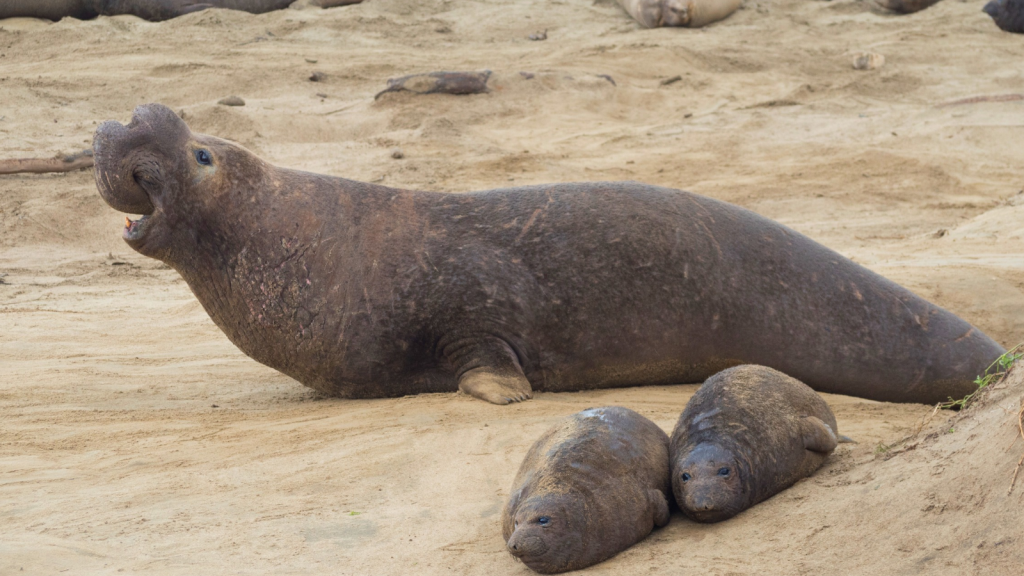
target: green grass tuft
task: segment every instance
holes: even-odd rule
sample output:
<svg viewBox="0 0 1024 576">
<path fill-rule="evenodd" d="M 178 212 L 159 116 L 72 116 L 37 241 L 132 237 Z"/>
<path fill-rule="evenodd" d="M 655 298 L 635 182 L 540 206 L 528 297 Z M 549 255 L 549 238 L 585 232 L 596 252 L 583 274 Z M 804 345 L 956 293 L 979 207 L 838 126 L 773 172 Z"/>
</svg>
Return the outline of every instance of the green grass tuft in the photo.
<svg viewBox="0 0 1024 576">
<path fill-rule="evenodd" d="M 964 398 L 957 400 L 950 398 L 948 402 L 940 403 L 939 407 L 943 409 L 961 410 L 967 408 L 980 392 L 988 386 L 1001 380 L 1015 363 L 1024 357 L 1024 342 L 1012 348 L 998 358 L 986 369 L 984 374 L 977 377 L 974 382 L 979 388 Z"/>
</svg>

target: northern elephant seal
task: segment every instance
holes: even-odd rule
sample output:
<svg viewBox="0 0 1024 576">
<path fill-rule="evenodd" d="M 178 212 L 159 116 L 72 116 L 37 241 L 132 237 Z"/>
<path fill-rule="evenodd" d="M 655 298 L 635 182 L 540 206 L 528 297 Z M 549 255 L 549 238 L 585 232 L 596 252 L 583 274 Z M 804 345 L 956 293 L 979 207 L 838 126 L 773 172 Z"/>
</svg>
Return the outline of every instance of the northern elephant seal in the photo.
<svg viewBox="0 0 1024 576">
<path fill-rule="evenodd" d="M 699 28 L 723 19 L 735 12 L 741 4 L 741 0 L 617 0 L 624 10 L 642 25 L 648 28 L 665 27 L 684 27 Z"/>
<path fill-rule="evenodd" d="M 990 16 L 998 27 L 1005 31 L 1013 33 L 1024 33 L 1024 1 L 1020 0 L 992 0 L 983 7 L 983 11 Z"/>
<path fill-rule="evenodd" d="M 583 410 L 552 427 L 531 447 L 519 470 L 502 517 L 502 528 L 508 551 L 533 570 L 544 573 L 554 573 L 583 568 L 608 559 L 643 539 L 657 526 L 665 526 L 669 520 L 668 437 L 657 425 L 634 411 L 619 407 Z"/>
<path fill-rule="evenodd" d="M 786 227 L 741 208 L 687 192 L 627 182 L 555 184 L 460 194 L 412 191 L 275 167 L 234 143 L 194 133 L 164 105 L 139 106 L 129 126 L 110 121 L 98 127 L 94 141 L 96 186 L 113 209 L 146 217 L 127 224 L 122 236 L 134 250 L 167 263 L 181 274 L 213 320 L 245 354 L 329 395 L 365 398 L 460 390 L 491 402 L 504 403 L 530 398 L 532 389 L 550 391 L 698 382 L 725 368 L 746 362 L 774 367 L 820 390 L 886 401 L 935 403 L 975 391 L 974 378 L 1005 350 L 967 322 Z"/>
<path fill-rule="evenodd" d="M 675 426 L 671 439 L 670 454 L 673 493 L 677 503 L 689 518 L 702 522 L 715 522 L 727 519 L 785 489 L 816 471 L 844 437 L 838 436 L 835 417 L 823 399 L 808 386 L 775 370 L 763 366 L 743 365 L 720 372 L 707 380 L 690 400 Z"/>
<path fill-rule="evenodd" d="M 85 19 L 99 16 L 132 15 L 151 21 L 159 21 L 171 19 L 189 13 L 212 8 L 230 9 L 259 14 L 286 8 L 296 0 L 3 0 L 0 4 L 0 19 L 16 17 L 29 17 L 56 20 L 66 17 Z M 356 3 L 362 0 L 324 0 L 323 7 Z"/>
</svg>

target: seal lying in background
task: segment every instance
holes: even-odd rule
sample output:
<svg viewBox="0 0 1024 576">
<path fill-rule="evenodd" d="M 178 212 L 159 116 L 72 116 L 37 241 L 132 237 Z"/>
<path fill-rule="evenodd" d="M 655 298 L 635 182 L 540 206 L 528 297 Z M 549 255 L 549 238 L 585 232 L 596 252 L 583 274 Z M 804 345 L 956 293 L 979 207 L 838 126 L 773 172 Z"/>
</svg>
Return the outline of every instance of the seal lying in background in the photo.
<svg viewBox="0 0 1024 576">
<path fill-rule="evenodd" d="M 983 11 L 991 17 L 999 28 L 1005 31 L 1015 33 L 1024 33 L 1024 1 L 1020 0 L 992 0 L 983 7 Z"/>
<path fill-rule="evenodd" d="M 940 0 L 877 0 L 878 4 L 884 8 L 902 14 L 908 14 L 923 10 L 937 3 Z"/>
<path fill-rule="evenodd" d="M 667 525 L 670 517 L 667 496 L 670 490 L 668 464 L 668 437 L 657 425 L 633 411 L 618 406 L 586 410 L 569 417 L 546 432 L 530 449 L 519 470 L 502 517 L 502 528 L 509 552 L 537 572 L 554 573 L 580 569 L 608 559 L 643 539 L 656 527 Z"/>
<path fill-rule="evenodd" d="M 326 394 L 356 399 L 459 390 L 497 404 L 530 398 L 532 389 L 552 391 L 699 382 L 725 368 L 749 362 L 774 367 L 822 391 L 886 401 L 934 403 L 974 392 L 973 379 L 1005 350 L 963 320 L 786 227 L 741 208 L 687 192 L 627 182 L 543 185 L 463 194 L 411 191 L 274 167 L 234 143 L 192 132 L 169 108 L 155 104 L 137 108 L 129 126 L 109 121 L 98 127 L 94 141 L 96 186 L 113 209 L 145 217 L 127 222 L 122 237 L 134 250 L 167 263 L 181 274 L 213 320 L 244 353 Z"/>
<path fill-rule="evenodd" d="M 650 28 L 669 26 L 698 28 L 725 18 L 737 10 L 741 4 L 741 0 L 617 0 L 620 5 L 636 20 L 644 26 Z"/>
<path fill-rule="evenodd" d="M 672 486 L 676 502 L 687 516 L 699 522 L 716 522 L 727 519 L 752 506 L 771 497 L 811 474 L 821 466 L 840 441 L 850 441 L 838 436 L 835 417 L 823 399 L 806 385 L 777 371 L 761 366 L 745 365 L 728 369 L 708 379 L 690 400 L 677 423 L 671 438 L 670 453 Z"/>
<path fill-rule="evenodd" d="M 286 8 L 296 0 L 3 0 L 0 4 L 0 19 L 18 17 L 27 17 L 56 20 L 66 17 L 82 19 L 94 18 L 98 16 L 132 15 L 151 21 L 160 21 L 211 8 L 219 8 L 243 11 L 258 14 Z M 320 0 L 320 6 L 328 7 L 361 2 L 363 0 Z"/>
</svg>

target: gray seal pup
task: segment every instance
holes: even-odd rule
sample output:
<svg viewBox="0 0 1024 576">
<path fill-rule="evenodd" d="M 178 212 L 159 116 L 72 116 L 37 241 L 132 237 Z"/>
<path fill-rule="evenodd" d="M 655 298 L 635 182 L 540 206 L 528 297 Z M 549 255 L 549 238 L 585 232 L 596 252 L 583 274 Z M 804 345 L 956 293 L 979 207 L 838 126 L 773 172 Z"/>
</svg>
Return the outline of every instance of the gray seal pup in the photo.
<svg viewBox="0 0 1024 576">
<path fill-rule="evenodd" d="M 520 467 L 502 517 L 502 531 L 509 552 L 533 570 L 542 573 L 555 573 L 584 568 L 608 559 L 643 539 L 656 527 L 666 526 L 670 517 L 668 501 L 669 490 L 668 437 L 657 425 L 634 411 L 619 406 L 584 410 L 553 426 L 531 447 Z"/>
<path fill-rule="evenodd" d="M 690 400 L 675 426 L 671 439 L 670 456 L 673 493 L 678 505 L 689 518 L 701 522 L 717 522 L 727 519 L 752 506 L 773 496 L 816 471 L 825 461 L 840 441 L 849 442 L 849 438 L 838 436 L 836 419 L 825 401 L 808 386 L 775 370 L 763 366 L 743 365 L 720 372 L 707 380 Z"/>
<path fill-rule="evenodd" d="M 684 27 L 699 28 L 723 19 L 735 12 L 740 6 L 742 0 L 617 0 L 624 10 L 642 25 L 648 28 L 665 27 Z"/>
<path fill-rule="evenodd" d="M 967 322 L 787 227 L 742 208 L 696 194 L 633 182 L 595 182 L 542 185 L 459 194 L 407 190 L 275 167 L 234 143 L 192 132 L 174 112 L 161 104 L 138 107 L 130 125 L 107 121 L 97 129 L 93 145 L 97 188 L 111 208 L 143 217 L 127 220 L 121 236 L 133 250 L 164 262 L 179 272 L 217 326 L 247 355 L 323 393 L 345 398 L 375 398 L 457 390 L 499 404 L 529 399 L 533 390 L 558 391 L 700 382 L 723 369 L 740 364 L 769 365 L 822 391 L 885 401 L 933 403 L 966 396 L 978 388 L 972 381 L 1006 350 Z"/>
</svg>

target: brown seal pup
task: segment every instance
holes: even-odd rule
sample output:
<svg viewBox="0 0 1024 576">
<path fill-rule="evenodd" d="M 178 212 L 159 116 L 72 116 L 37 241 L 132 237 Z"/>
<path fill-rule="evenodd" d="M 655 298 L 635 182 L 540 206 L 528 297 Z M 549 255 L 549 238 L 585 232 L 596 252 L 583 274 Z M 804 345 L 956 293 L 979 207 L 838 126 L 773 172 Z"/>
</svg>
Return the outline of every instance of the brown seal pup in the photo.
<svg viewBox="0 0 1024 576">
<path fill-rule="evenodd" d="M 66 17 L 85 19 L 99 16 L 132 15 L 151 21 L 160 21 L 211 8 L 233 9 L 258 14 L 286 8 L 295 0 L 4 0 L 0 5 L 0 19 L 16 17 L 29 17 L 56 20 Z"/>
<path fill-rule="evenodd" d="M 741 4 L 741 0 L 617 0 L 620 5 L 636 20 L 647 28 L 664 27 L 684 27 L 699 28 L 723 19 L 735 12 Z"/>
<path fill-rule="evenodd" d="M 138 108 L 129 126 L 109 121 L 98 128 L 94 141 L 96 183 L 103 198 L 116 210 L 146 216 L 125 226 L 122 237 L 133 249 L 176 268 L 219 328 L 247 355 L 329 395 L 365 398 L 460 390 L 493 403 L 528 399 L 533 389 L 551 391 L 698 382 L 727 367 L 748 363 L 772 366 L 822 391 L 888 401 L 932 403 L 965 396 L 978 388 L 972 381 L 1005 350 L 970 324 L 785 226 L 724 202 L 681 191 L 630 182 L 555 184 L 457 194 L 403 190 L 272 166 L 236 144 L 192 132 L 169 108 L 152 104 Z"/>
<path fill-rule="evenodd" d="M 785 489 L 816 471 L 841 441 L 851 441 L 838 435 L 835 417 L 823 399 L 808 386 L 773 369 L 761 366 L 743 365 L 720 372 L 706 381 L 691 399 L 677 422 L 671 438 L 670 456 L 673 493 L 677 503 L 687 516 L 699 522 L 716 522 L 727 519 Z"/>
<path fill-rule="evenodd" d="M 670 517 L 667 496 L 670 490 L 668 460 L 668 437 L 657 425 L 634 411 L 619 406 L 585 410 L 573 415 L 551 428 L 532 446 L 520 467 L 502 517 L 502 528 L 508 551 L 538 573 L 554 573 L 583 568 L 608 559 L 643 539 L 656 527 L 666 526 Z"/>
</svg>

